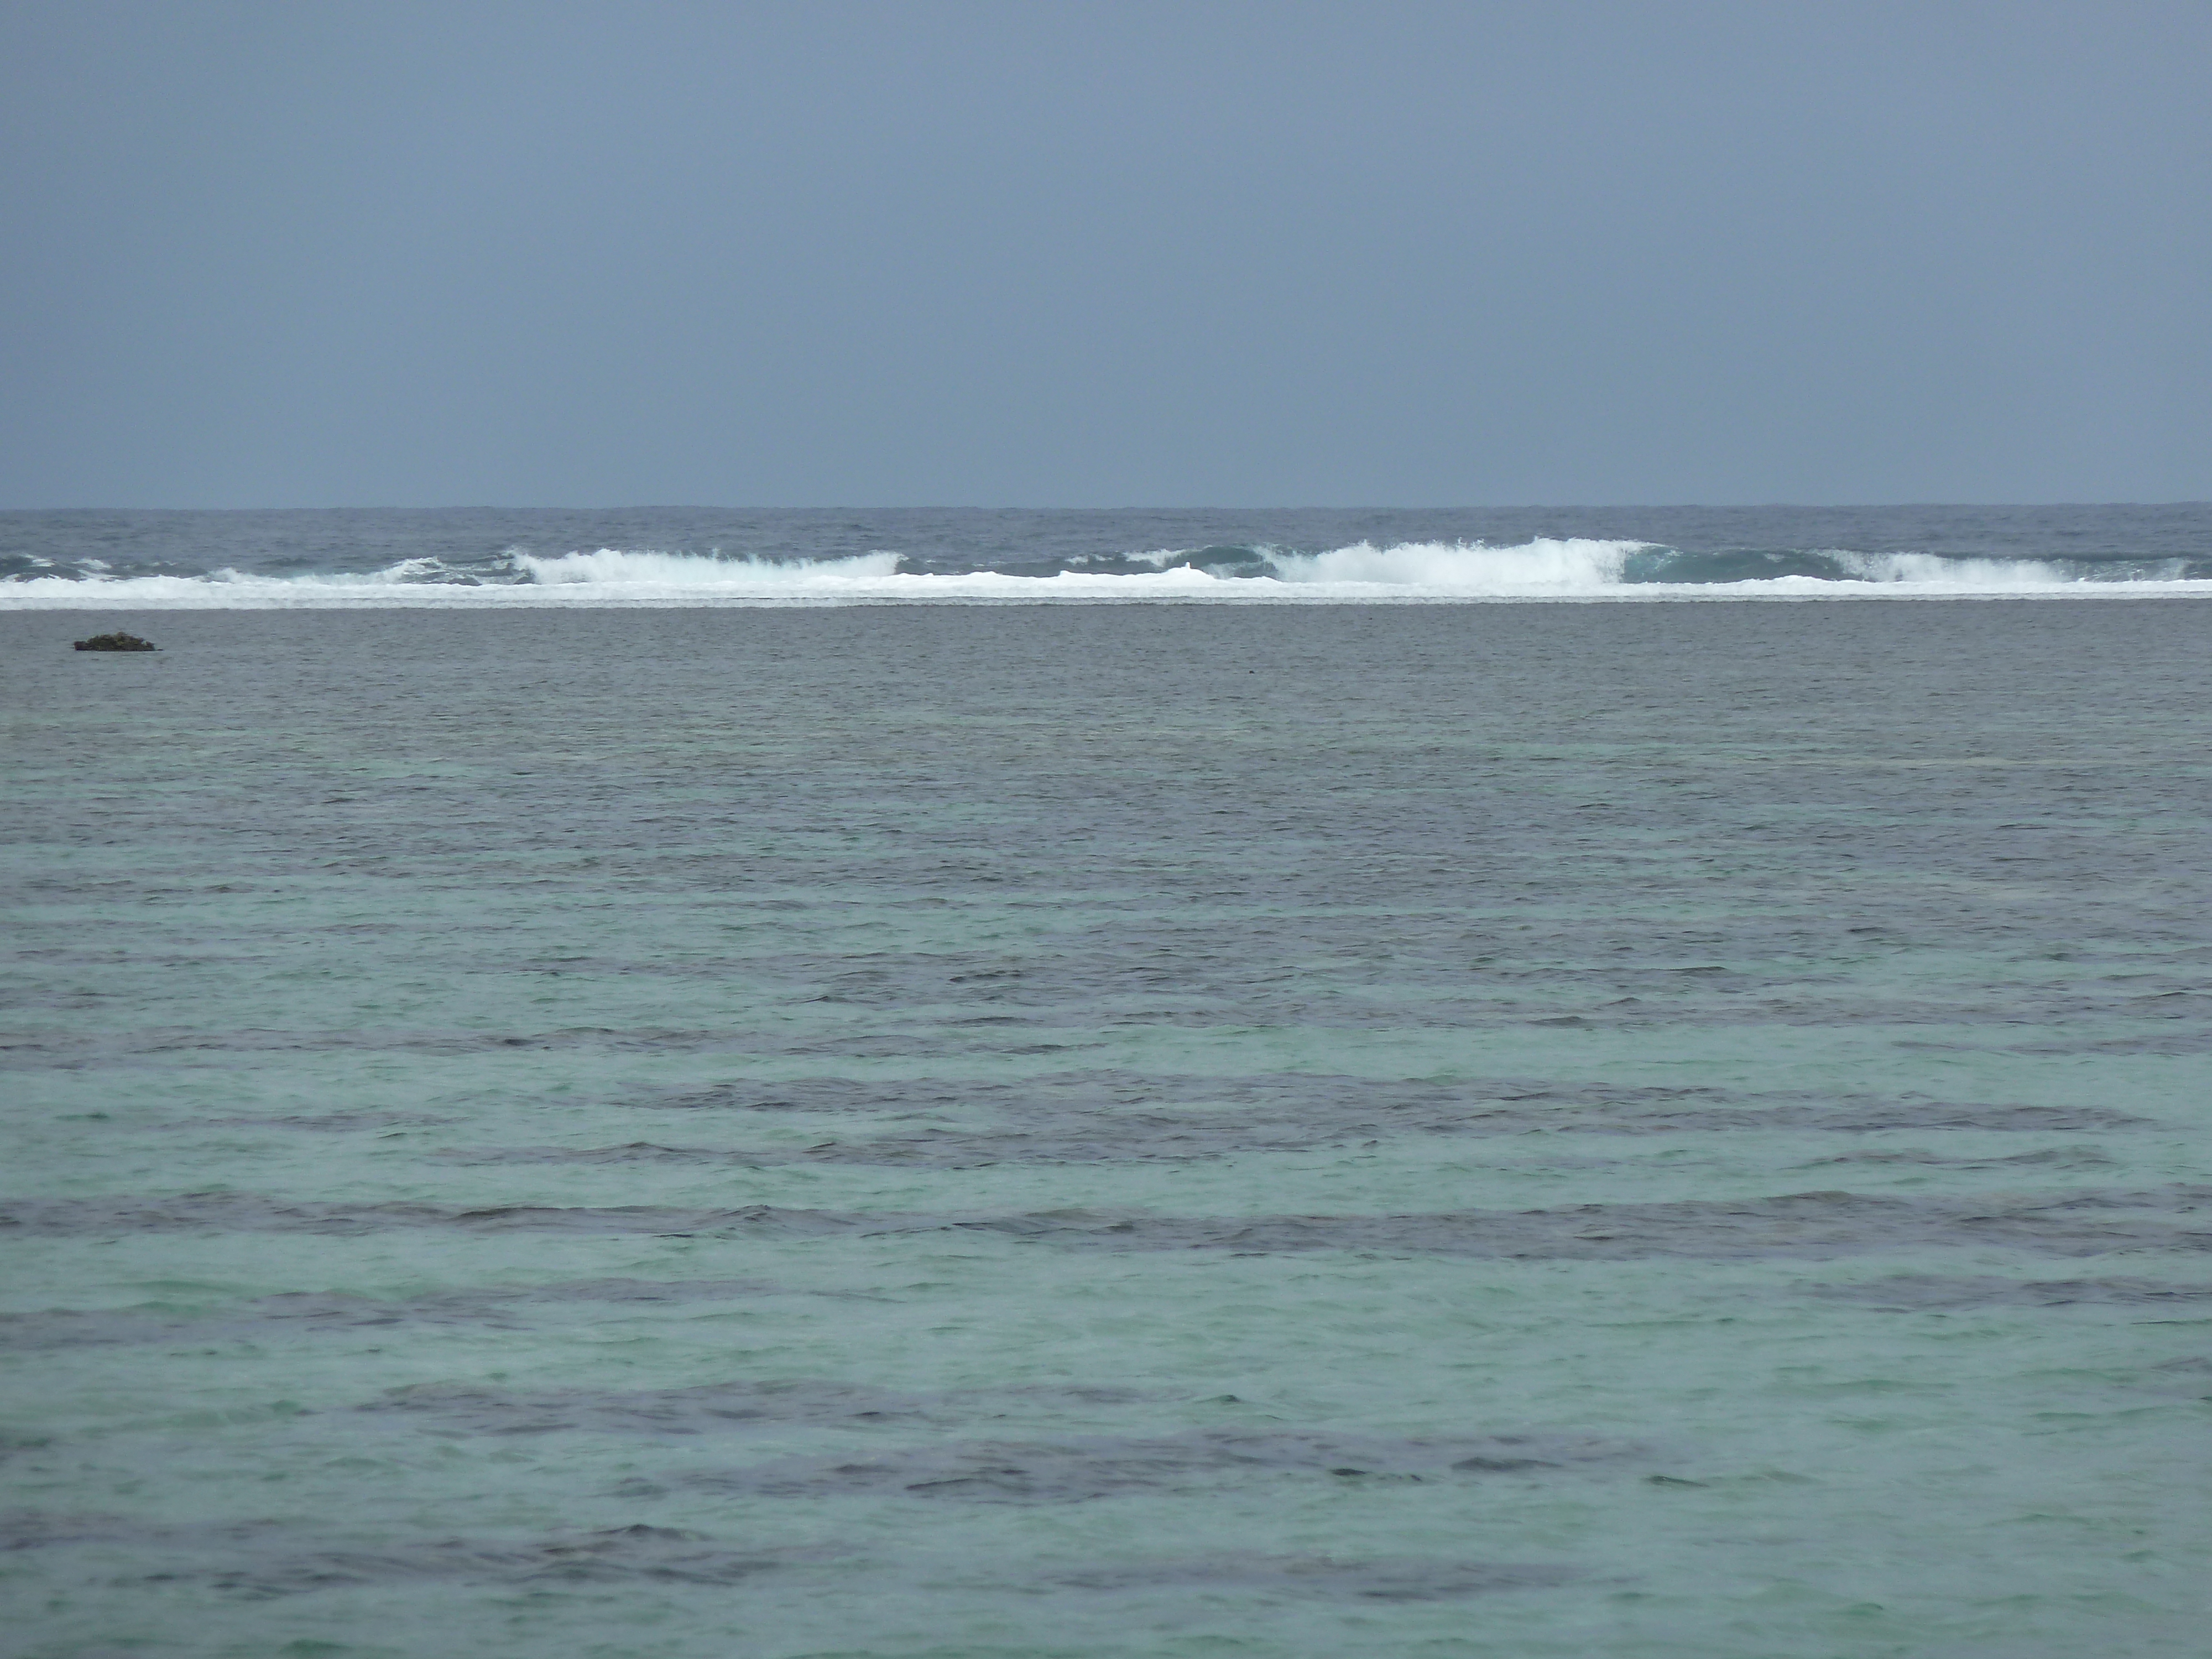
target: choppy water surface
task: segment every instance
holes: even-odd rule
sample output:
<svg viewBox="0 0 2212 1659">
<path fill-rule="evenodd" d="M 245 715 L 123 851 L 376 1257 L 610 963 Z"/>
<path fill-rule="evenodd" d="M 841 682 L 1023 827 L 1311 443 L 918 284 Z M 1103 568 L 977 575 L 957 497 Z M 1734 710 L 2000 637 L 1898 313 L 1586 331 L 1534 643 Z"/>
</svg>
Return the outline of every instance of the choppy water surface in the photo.
<svg viewBox="0 0 2212 1659">
<path fill-rule="evenodd" d="M 159 654 L 74 654 L 70 615 L 0 616 L 13 897 L 5 1030 L 3 1596 L 27 1655 L 1255 1656 L 2183 1656 L 2202 1652 L 2212 1528 L 2212 1158 L 2207 1149 L 2212 607 L 2148 604 L 118 612 Z"/>
</svg>

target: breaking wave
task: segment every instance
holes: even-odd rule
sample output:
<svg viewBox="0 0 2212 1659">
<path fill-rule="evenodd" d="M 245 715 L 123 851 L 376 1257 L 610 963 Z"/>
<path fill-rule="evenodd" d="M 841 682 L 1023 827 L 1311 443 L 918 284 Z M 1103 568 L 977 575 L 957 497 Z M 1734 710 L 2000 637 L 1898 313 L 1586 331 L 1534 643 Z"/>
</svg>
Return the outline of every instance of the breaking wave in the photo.
<svg viewBox="0 0 2212 1659">
<path fill-rule="evenodd" d="M 1692 553 L 1646 542 L 1565 538 L 1497 546 L 1478 542 L 1360 543 L 1312 554 L 1254 544 L 1067 559 L 1060 568 L 924 569 L 892 550 L 830 559 L 729 558 L 698 553 L 608 548 L 545 556 L 515 549 L 475 565 L 416 556 L 367 573 L 255 574 L 223 567 L 198 574 L 122 574 L 90 558 L 64 574 L 44 560 L 0 580 L 0 609 L 118 609 L 532 605 L 653 606 L 1025 602 L 1437 603 L 1522 599 L 1631 600 L 2212 595 L 2212 570 L 2201 560 L 2034 560 L 1804 549 Z"/>
</svg>

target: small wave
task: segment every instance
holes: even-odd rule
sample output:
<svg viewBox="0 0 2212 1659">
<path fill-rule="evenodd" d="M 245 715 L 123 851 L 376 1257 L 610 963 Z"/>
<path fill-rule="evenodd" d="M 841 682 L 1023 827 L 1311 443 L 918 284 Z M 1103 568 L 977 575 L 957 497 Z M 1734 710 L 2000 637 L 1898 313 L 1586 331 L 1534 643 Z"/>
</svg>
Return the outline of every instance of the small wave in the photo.
<svg viewBox="0 0 2212 1659">
<path fill-rule="evenodd" d="M 1380 549 L 1367 542 L 1315 555 L 1277 555 L 1271 562 L 1284 580 L 1294 583 L 1354 584 L 1420 588 L 1499 596 L 1548 592 L 1589 593 L 1622 586 L 1628 557 L 1648 545 L 1638 542 L 1540 538 L 1517 546 L 1498 548 L 1478 543 L 1407 543 Z"/>
<path fill-rule="evenodd" d="M 844 559 L 776 562 L 752 558 L 729 560 L 694 554 L 602 549 L 545 557 L 519 551 L 510 556 L 515 567 L 538 585 L 647 585 L 684 588 L 730 588 L 752 592 L 880 582 L 898 574 L 899 555 L 878 551 Z"/>
<path fill-rule="evenodd" d="M 1924 554 L 1863 555 L 1842 552 L 1832 555 L 1846 579 L 1873 582 L 1966 585 L 1982 589 L 2031 588 L 2069 584 L 2088 579 L 2056 562 L 2033 560 L 1954 559 Z"/>
</svg>

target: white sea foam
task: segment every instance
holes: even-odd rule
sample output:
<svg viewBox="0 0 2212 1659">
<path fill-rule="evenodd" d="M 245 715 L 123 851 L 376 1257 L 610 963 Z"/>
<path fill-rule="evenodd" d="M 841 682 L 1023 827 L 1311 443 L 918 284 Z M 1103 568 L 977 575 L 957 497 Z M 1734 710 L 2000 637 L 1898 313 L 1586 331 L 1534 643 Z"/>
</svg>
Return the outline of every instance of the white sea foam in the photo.
<svg viewBox="0 0 2212 1659">
<path fill-rule="evenodd" d="M 1066 571 L 1045 577 L 991 572 L 940 575 L 900 571 L 897 554 L 880 551 L 842 559 L 781 562 L 609 548 L 547 556 L 514 551 L 507 560 L 515 580 L 480 582 L 434 558 L 412 558 L 371 573 L 263 576 L 223 568 L 199 576 L 114 577 L 90 568 L 83 579 L 38 575 L 0 583 L 0 608 L 90 610 L 407 607 L 801 605 L 933 603 L 1441 603 L 1552 599 L 1613 601 L 1983 598 L 2021 595 L 2106 598 L 2212 595 L 2212 580 L 2087 580 L 2047 562 L 1837 552 L 1825 556 L 1851 574 L 1843 580 L 1798 575 L 1722 582 L 1627 581 L 1629 562 L 1650 544 L 1582 538 L 1542 538 L 1502 548 L 1475 543 L 1359 544 L 1311 556 L 1267 551 L 1271 576 L 1220 574 L 1185 563 L 1193 555 L 1166 550 L 1132 559 L 1158 568 L 1133 572 Z"/>
<path fill-rule="evenodd" d="M 1516 546 L 1501 548 L 1464 543 L 1402 544 L 1380 549 L 1366 542 L 1316 555 L 1276 555 L 1273 562 L 1288 583 L 1399 587 L 1488 596 L 1546 594 L 1598 594 L 1621 586 L 1627 558 L 1648 544 L 1632 541 L 1541 538 Z"/>
<path fill-rule="evenodd" d="M 2000 592 L 2051 587 L 2101 586 L 2113 584 L 2087 582 L 2069 574 L 2063 567 L 2045 561 L 1946 558 L 1927 554 L 1867 554 L 1838 551 L 1828 556 L 1866 581 L 1897 584 L 1950 584 Z"/>
<path fill-rule="evenodd" d="M 880 551 L 842 560 L 773 562 L 755 559 L 729 560 L 678 553 L 605 549 L 547 557 L 520 552 L 513 555 L 514 563 L 536 584 L 545 586 L 651 586 L 683 588 L 735 589 L 765 592 L 880 582 L 897 575 L 897 554 Z"/>
</svg>

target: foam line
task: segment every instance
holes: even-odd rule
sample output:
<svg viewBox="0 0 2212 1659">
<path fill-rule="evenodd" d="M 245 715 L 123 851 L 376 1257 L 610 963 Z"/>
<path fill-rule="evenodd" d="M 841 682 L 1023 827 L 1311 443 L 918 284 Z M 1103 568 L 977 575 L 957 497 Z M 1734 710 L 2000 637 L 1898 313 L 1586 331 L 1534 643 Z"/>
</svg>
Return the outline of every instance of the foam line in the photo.
<svg viewBox="0 0 2212 1659">
<path fill-rule="evenodd" d="M 258 576 L 225 568 L 195 576 L 28 575 L 0 583 L 0 609 L 124 610 L 446 607 L 652 607 L 1024 603 L 1455 603 L 1523 600 L 1698 601 L 2212 595 L 2212 580 L 2135 576 L 2102 580 L 2052 562 L 1831 552 L 1808 556 L 1834 577 L 1796 574 L 1734 580 L 1667 580 L 1674 552 L 1641 542 L 1548 538 L 1505 548 L 1471 543 L 1359 544 L 1313 555 L 1269 550 L 1231 570 L 1200 567 L 1196 555 L 1165 551 L 1140 556 L 1158 568 L 1116 572 L 926 574 L 902 570 L 896 553 L 878 552 L 836 560 L 775 562 L 640 550 L 603 549 L 546 556 L 516 551 L 491 580 L 417 557 L 369 573 Z"/>
</svg>

